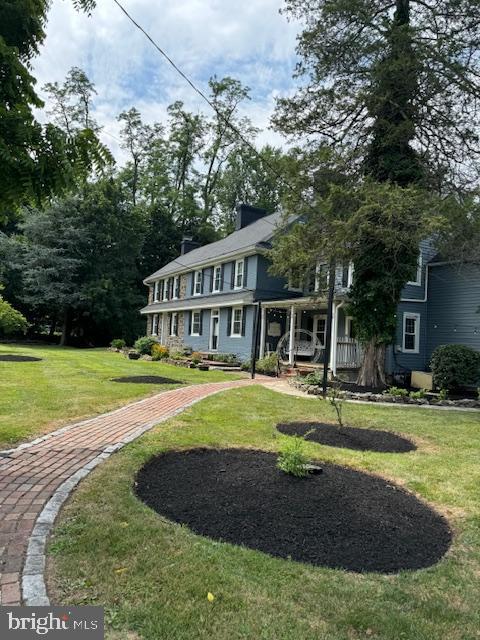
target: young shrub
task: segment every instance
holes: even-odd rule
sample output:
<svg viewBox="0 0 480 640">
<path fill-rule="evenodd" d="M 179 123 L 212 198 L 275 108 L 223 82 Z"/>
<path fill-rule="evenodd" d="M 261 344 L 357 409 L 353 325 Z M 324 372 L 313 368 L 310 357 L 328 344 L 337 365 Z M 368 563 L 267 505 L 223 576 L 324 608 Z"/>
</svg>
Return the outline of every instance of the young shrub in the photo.
<svg viewBox="0 0 480 640">
<path fill-rule="evenodd" d="M 334 407 L 337 416 L 337 420 L 340 428 L 344 427 L 343 418 L 343 409 L 345 398 L 342 392 L 338 383 L 332 382 L 327 392 L 327 397 L 332 407 Z"/>
<path fill-rule="evenodd" d="M 448 390 L 444 388 L 441 388 L 439 392 L 439 399 L 443 401 L 448 399 Z"/>
<path fill-rule="evenodd" d="M 304 440 L 299 436 L 287 437 L 282 446 L 282 448 L 277 460 L 277 467 L 285 473 L 298 477 L 304 477 L 308 475 L 308 470 L 306 466 L 308 463 L 308 459 L 304 452 Z"/>
<path fill-rule="evenodd" d="M 319 371 L 315 371 L 308 374 L 300 380 L 304 383 L 310 385 L 317 385 L 319 386 L 323 384 L 323 373 Z"/>
<path fill-rule="evenodd" d="M 411 393 L 408 395 L 413 399 L 421 399 L 426 397 L 426 390 L 424 389 L 419 389 L 421 390 L 409 392 Z"/>
<path fill-rule="evenodd" d="M 258 372 L 268 375 L 276 375 L 278 372 L 278 354 L 274 352 L 258 360 L 257 363 L 256 368 Z"/>
<path fill-rule="evenodd" d="M 182 361 L 180 360 L 185 360 L 186 358 L 183 352 L 178 350 L 170 353 L 170 358 L 173 360 Z"/>
<path fill-rule="evenodd" d="M 113 339 L 110 344 L 110 346 L 118 351 L 121 351 L 126 345 L 126 344 L 125 340 L 121 339 Z"/>
<path fill-rule="evenodd" d="M 433 383 L 436 388 L 454 390 L 460 387 L 477 386 L 480 381 L 480 353 L 469 347 L 462 345 L 451 344 L 453 345 L 442 345 L 436 348 L 432 355 L 430 365 L 433 375 Z"/>
<path fill-rule="evenodd" d="M 135 350 L 139 352 L 142 355 L 151 355 L 152 348 L 154 344 L 158 344 L 156 338 L 152 336 L 145 336 L 136 340 L 134 346 Z"/>
<path fill-rule="evenodd" d="M 165 346 L 157 343 L 152 346 L 151 350 L 152 360 L 154 361 L 158 361 L 167 358 L 169 355 L 169 349 Z"/>
<path fill-rule="evenodd" d="M 194 364 L 198 364 L 202 361 L 202 357 L 200 353 L 198 352 L 193 352 L 190 357 L 190 359 Z"/>
<path fill-rule="evenodd" d="M 390 386 L 384 393 L 386 395 L 390 395 L 396 397 L 407 397 L 409 394 L 408 390 L 406 389 L 394 386 Z"/>
</svg>

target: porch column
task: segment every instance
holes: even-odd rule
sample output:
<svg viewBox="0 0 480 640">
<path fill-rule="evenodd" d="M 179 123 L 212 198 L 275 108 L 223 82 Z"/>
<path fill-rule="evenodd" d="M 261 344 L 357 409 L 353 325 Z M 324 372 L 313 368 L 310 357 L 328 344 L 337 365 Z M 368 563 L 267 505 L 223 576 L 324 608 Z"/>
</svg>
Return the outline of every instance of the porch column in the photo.
<svg viewBox="0 0 480 640">
<path fill-rule="evenodd" d="M 262 305 L 261 310 L 260 338 L 259 357 L 260 359 L 264 357 L 265 353 L 266 329 L 266 308 Z"/>
<path fill-rule="evenodd" d="M 338 317 L 339 317 L 337 304 L 333 301 L 333 306 L 332 315 L 333 319 L 331 333 L 331 358 L 330 367 L 333 375 L 335 376 L 337 372 L 337 346 L 338 324 Z"/>
<path fill-rule="evenodd" d="M 295 307 L 292 305 L 290 309 L 290 325 L 289 348 L 289 364 L 294 365 L 294 359 L 295 337 Z"/>
</svg>

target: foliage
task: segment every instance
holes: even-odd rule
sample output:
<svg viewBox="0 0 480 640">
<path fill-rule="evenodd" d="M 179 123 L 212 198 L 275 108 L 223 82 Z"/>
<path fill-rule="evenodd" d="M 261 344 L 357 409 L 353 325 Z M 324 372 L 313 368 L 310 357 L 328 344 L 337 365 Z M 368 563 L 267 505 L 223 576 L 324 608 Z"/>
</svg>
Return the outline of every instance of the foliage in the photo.
<svg viewBox="0 0 480 640">
<path fill-rule="evenodd" d="M 304 383 L 310 385 L 321 385 L 323 382 L 323 373 L 320 371 L 314 371 L 301 378 L 302 383 Z"/>
<path fill-rule="evenodd" d="M 113 339 L 110 344 L 111 347 L 117 350 L 122 350 L 126 345 L 126 341 L 123 339 Z"/>
<path fill-rule="evenodd" d="M 448 390 L 444 388 L 441 388 L 439 391 L 439 399 L 443 401 L 448 399 Z"/>
<path fill-rule="evenodd" d="M 0 286 L 0 335 L 8 336 L 9 335 L 19 333 L 25 333 L 28 327 L 28 323 L 25 317 L 20 312 L 15 309 L 5 300 L 3 298 L 1 294 L 2 289 Z"/>
<path fill-rule="evenodd" d="M 327 398 L 329 402 L 334 409 L 336 414 L 338 423 L 340 428 L 344 427 L 343 418 L 343 408 L 345 401 L 345 397 L 341 390 L 340 384 L 338 382 L 332 381 L 327 391 Z"/>
<path fill-rule="evenodd" d="M 169 357 L 169 350 L 166 346 L 155 343 L 151 348 L 151 353 L 153 362 L 154 361 L 158 361 Z"/>
<path fill-rule="evenodd" d="M 6 0 L 0 4 L 0 66 L 2 70 L 0 88 L 0 154 L 2 169 L 0 176 L 0 220 L 12 218 L 19 205 L 40 202 L 71 187 L 93 169 L 98 171 L 111 161 L 111 155 L 91 127 L 84 127 L 68 134 L 65 130 L 52 123 L 42 125 L 34 118 L 34 110 L 44 105 L 35 90 L 35 80 L 31 73 L 31 64 L 45 38 L 46 15 L 50 3 L 45 0 Z M 78 8 L 90 9 L 93 4 L 88 0 L 75 0 Z"/>
<path fill-rule="evenodd" d="M 431 358 L 430 365 L 433 375 L 433 383 L 436 388 L 451 390 L 466 386 L 476 386 L 480 380 L 480 353 L 469 347 L 462 345 L 452 344 L 438 346 L 434 351 Z"/>
<path fill-rule="evenodd" d="M 185 354 L 181 351 L 179 350 L 175 350 L 177 351 L 171 351 L 170 354 L 170 359 L 179 361 L 183 360 L 187 359 L 186 358 Z"/>
<path fill-rule="evenodd" d="M 293 436 L 284 439 L 277 461 L 277 467 L 285 473 L 298 477 L 304 477 L 308 475 L 308 471 L 306 467 L 308 463 L 308 459 L 304 451 L 304 439 L 299 436 Z"/>
<path fill-rule="evenodd" d="M 390 386 L 385 392 L 384 390 L 384 394 L 389 395 L 396 397 L 408 397 L 409 393 L 408 390 L 403 388 L 394 386 Z"/>
<path fill-rule="evenodd" d="M 223 353 L 216 353 L 214 354 L 209 355 L 211 356 L 207 356 L 207 359 L 211 359 L 220 362 L 232 364 L 238 363 L 238 359 L 236 355 L 235 354 Z"/>
<path fill-rule="evenodd" d="M 257 361 L 256 366 L 256 370 L 260 373 L 268 375 L 276 375 L 278 372 L 278 362 L 279 364 L 278 356 L 276 352 L 272 352 Z"/>
<path fill-rule="evenodd" d="M 409 395 L 411 399 L 422 399 L 426 397 L 426 391 L 425 389 L 421 389 L 416 391 L 411 391 Z"/>
<path fill-rule="evenodd" d="M 135 350 L 139 352 L 142 355 L 152 355 L 152 349 L 155 344 L 157 344 L 157 339 L 152 336 L 144 336 L 139 338 L 135 341 L 134 346 Z"/>
<path fill-rule="evenodd" d="M 200 353 L 198 352 L 193 352 L 189 357 L 189 358 L 194 364 L 198 364 L 202 361 L 202 357 Z"/>
</svg>

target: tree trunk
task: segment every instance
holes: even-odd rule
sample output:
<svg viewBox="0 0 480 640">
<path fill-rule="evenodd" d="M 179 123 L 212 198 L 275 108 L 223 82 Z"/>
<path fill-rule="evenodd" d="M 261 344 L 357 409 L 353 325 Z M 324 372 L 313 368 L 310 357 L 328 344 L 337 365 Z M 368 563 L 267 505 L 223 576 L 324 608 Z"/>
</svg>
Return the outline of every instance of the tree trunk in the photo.
<svg viewBox="0 0 480 640">
<path fill-rule="evenodd" d="M 60 346 L 66 346 L 68 342 L 70 327 L 70 316 L 69 309 L 66 309 L 64 313 L 62 328 L 62 332 L 60 342 Z"/>
<path fill-rule="evenodd" d="M 380 346 L 374 338 L 368 344 L 364 346 L 364 354 L 362 363 L 357 380 L 357 384 L 364 386 L 376 388 L 386 385 L 385 370 L 385 345 L 380 343 Z"/>
</svg>

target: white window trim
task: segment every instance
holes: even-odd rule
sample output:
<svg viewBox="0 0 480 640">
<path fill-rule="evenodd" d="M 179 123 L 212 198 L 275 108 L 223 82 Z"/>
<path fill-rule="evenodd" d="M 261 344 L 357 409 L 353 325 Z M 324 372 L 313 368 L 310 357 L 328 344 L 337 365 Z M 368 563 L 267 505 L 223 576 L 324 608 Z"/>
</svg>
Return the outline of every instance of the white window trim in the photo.
<svg viewBox="0 0 480 640">
<path fill-rule="evenodd" d="M 200 336 L 201 316 L 201 310 L 197 310 L 199 311 L 192 311 L 191 322 L 191 331 L 190 335 L 193 336 Z M 194 318 L 195 314 L 198 314 L 199 318 L 198 325 L 198 332 L 194 332 Z"/>
<path fill-rule="evenodd" d="M 215 265 L 213 268 L 213 276 L 212 293 L 217 293 L 221 291 L 222 265 Z M 217 289 L 216 285 L 216 273 L 218 269 L 220 274 L 219 278 L 218 287 Z"/>
<path fill-rule="evenodd" d="M 407 285 L 416 286 L 421 286 L 422 284 L 422 265 L 423 267 L 422 256 L 420 252 L 418 259 L 417 264 L 416 280 L 414 281 L 409 281 L 408 280 Z"/>
<path fill-rule="evenodd" d="M 170 337 L 176 337 L 178 333 L 178 314 L 177 312 L 173 312 L 171 318 L 171 326 Z M 175 327 L 176 331 L 173 331 Z"/>
<path fill-rule="evenodd" d="M 220 334 L 220 310 L 217 308 L 211 310 L 210 319 L 209 345 L 209 351 L 218 351 L 218 344 L 219 340 L 217 340 L 217 347 L 215 350 L 213 347 L 213 322 L 214 318 L 218 318 L 218 330 L 219 332 L 218 339 Z"/>
<path fill-rule="evenodd" d="M 420 314 L 416 313 L 408 312 L 404 312 L 403 315 L 402 342 L 402 352 L 412 354 L 419 354 L 420 338 L 420 324 L 421 318 Z M 406 325 L 407 319 L 415 319 L 415 334 L 407 334 L 410 335 L 414 335 L 415 339 L 414 345 L 414 349 L 405 349 Z"/>
<path fill-rule="evenodd" d="M 237 290 L 243 289 L 245 285 L 244 278 L 245 280 L 245 259 L 243 258 L 236 261 L 235 264 L 234 285 L 234 289 Z M 237 284 L 237 281 L 239 273 L 239 267 L 240 263 L 242 265 L 242 269 L 241 276 L 242 280 L 240 285 Z"/>
<path fill-rule="evenodd" d="M 243 317 L 244 311 L 243 307 L 232 307 L 231 328 L 231 332 L 230 337 L 236 338 L 240 338 L 243 337 L 242 335 Z M 235 311 L 239 311 L 241 312 L 240 321 L 240 332 L 238 333 L 234 332 L 235 318 Z"/>
<path fill-rule="evenodd" d="M 203 274 L 202 270 L 196 270 L 193 275 L 194 279 L 193 296 L 197 296 L 201 295 L 202 291 L 202 286 Z M 201 285 L 200 286 L 200 291 L 197 292 L 197 284 Z M 197 276 L 200 275 L 200 278 L 197 283 Z"/>
<path fill-rule="evenodd" d="M 172 299 L 174 300 L 178 300 L 180 296 L 176 295 L 177 289 L 178 288 L 177 285 L 179 285 L 179 276 L 175 276 L 173 282 L 173 294 Z"/>
<path fill-rule="evenodd" d="M 349 288 L 351 287 L 353 283 L 354 267 L 354 263 L 350 261 L 348 267 L 347 286 Z"/>
<path fill-rule="evenodd" d="M 159 314 L 153 314 L 152 319 L 152 331 L 151 335 L 154 336 L 158 336 L 159 321 L 160 319 Z M 155 322 L 155 318 L 156 320 L 156 325 Z"/>
<path fill-rule="evenodd" d="M 351 338 L 351 337 L 353 318 L 352 316 L 346 316 L 345 319 L 345 329 L 344 334 L 345 332 L 345 337 Z"/>
<path fill-rule="evenodd" d="M 163 301 L 167 301 L 168 299 L 168 288 L 167 283 L 168 285 L 168 279 L 164 279 L 163 282 Z"/>
</svg>

